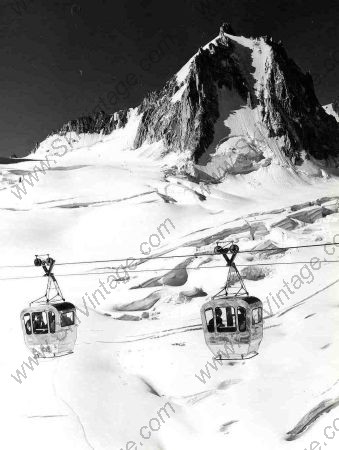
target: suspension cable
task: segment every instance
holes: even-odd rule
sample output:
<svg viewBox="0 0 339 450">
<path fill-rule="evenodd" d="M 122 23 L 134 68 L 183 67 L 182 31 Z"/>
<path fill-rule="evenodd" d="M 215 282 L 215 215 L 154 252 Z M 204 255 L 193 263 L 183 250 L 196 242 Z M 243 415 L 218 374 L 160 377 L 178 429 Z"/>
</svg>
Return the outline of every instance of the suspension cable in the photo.
<svg viewBox="0 0 339 450">
<path fill-rule="evenodd" d="M 133 273 L 156 272 L 165 271 L 170 272 L 174 271 L 191 270 L 209 269 L 220 268 L 225 268 L 225 265 L 213 265 L 215 266 L 195 267 L 186 267 L 164 268 L 142 269 L 134 270 L 136 269 L 125 269 L 129 273 Z M 296 261 L 294 262 L 276 262 L 266 263 L 244 264 L 237 264 L 237 266 L 242 267 L 264 266 L 287 265 L 310 264 L 312 261 Z M 112 274 L 114 270 L 122 268 L 112 267 L 111 270 L 99 272 L 88 272 L 74 273 L 58 274 L 58 277 L 83 276 L 86 276 L 108 274 Z M 24 276 L 10 277 L 0 278 L 0 281 L 14 280 L 29 279 L 35 279 L 45 277 L 43 275 Z M 316 262 L 325 263 L 339 263 L 339 260 L 319 260 Z"/>
<path fill-rule="evenodd" d="M 339 243 L 335 242 L 329 243 L 302 245 L 283 247 L 278 247 L 262 249 L 242 250 L 239 251 L 239 254 L 253 253 L 257 253 L 281 251 L 285 251 L 293 249 L 306 248 L 310 248 L 327 246 L 334 245 L 339 245 Z M 182 258 L 193 257 L 210 256 L 214 256 L 217 254 L 210 252 L 203 252 L 199 253 L 180 255 L 171 255 L 165 256 L 161 255 L 157 256 L 148 256 L 139 258 L 140 261 L 146 261 L 156 259 L 165 259 Z M 90 264 L 104 263 L 115 262 L 122 262 L 130 260 L 137 260 L 137 258 L 128 257 L 126 258 L 100 260 L 75 261 L 56 263 L 55 266 L 73 265 Z M 31 265 L 2 265 L 0 269 L 13 268 L 31 268 L 35 266 Z"/>
</svg>

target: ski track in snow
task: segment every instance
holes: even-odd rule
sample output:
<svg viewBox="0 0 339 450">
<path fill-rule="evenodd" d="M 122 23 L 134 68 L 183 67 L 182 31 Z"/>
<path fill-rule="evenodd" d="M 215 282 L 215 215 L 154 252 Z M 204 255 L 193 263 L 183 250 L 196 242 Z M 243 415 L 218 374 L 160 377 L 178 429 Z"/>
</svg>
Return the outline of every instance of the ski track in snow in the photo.
<svg viewBox="0 0 339 450">
<path fill-rule="evenodd" d="M 53 382 L 53 389 L 56 397 L 63 402 L 66 406 L 71 412 L 74 416 L 79 424 L 81 428 L 84 439 L 87 445 L 91 450 L 95 450 L 95 449 L 89 441 L 87 436 L 85 428 L 79 416 L 69 403 L 60 396 L 57 391 L 54 381 Z"/>
</svg>

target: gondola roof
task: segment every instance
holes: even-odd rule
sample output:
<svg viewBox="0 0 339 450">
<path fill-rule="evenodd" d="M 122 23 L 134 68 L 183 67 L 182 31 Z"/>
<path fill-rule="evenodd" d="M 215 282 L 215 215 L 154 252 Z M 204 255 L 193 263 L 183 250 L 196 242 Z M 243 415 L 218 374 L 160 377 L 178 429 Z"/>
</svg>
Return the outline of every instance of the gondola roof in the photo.
<svg viewBox="0 0 339 450">
<path fill-rule="evenodd" d="M 66 310 L 75 309 L 75 306 L 71 303 L 66 301 L 62 301 L 62 302 L 55 303 L 51 303 L 51 306 L 55 307 L 58 311 L 62 311 Z"/>
<path fill-rule="evenodd" d="M 227 296 L 224 294 L 218 294 L 220 295 L 214 297 L 209 301 L 214 302 L 221 302 L 226 300 L 227 301 L 232 301 L 241 300 L 245 302 L 249 305 L 252 305 L 258 302 L 262 302 L 257 297 L 251 296 Z"/>
</svg>

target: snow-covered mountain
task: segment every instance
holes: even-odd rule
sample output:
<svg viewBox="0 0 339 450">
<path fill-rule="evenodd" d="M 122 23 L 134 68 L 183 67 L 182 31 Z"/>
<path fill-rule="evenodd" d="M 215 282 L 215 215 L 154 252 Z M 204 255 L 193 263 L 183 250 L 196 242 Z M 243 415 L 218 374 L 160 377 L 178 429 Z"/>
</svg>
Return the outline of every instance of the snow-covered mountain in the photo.
<svg viewBox="0 0 339 450">
<path fill-rule="evenodd" d="M 173 152 L 179 160 L 171 165 L 180 172 L 196 176 L 220 165 L 227 166 L 226 173 L 247 173 L 277 161 L 283 164 L 301 165 L 309 160 L 321 161 L 323 166 L 335 166 L 339 153 L 339 126 L 332 116 L 326 113 L 316 98 L 311 75 L 303 72 L 287 55 L 281 43 L 275 43 L 270 37 L 247 38 L 236 35 L 229 24 L 223 24 L 218 36 L 198 51 L 176 75 L 172 77 L 160 91 L 150 93 L 136 109 L 109 114 L 103 112 L 66 123 L 58 132 L 62 135 L 68 132 L 110 134 L 115 130 L 126 127 L 131 117 L 136 114 L 138 123 L 133 138 L 132 148 L 137 149 L 152 145 L 159 157 Z"/>
</svg>

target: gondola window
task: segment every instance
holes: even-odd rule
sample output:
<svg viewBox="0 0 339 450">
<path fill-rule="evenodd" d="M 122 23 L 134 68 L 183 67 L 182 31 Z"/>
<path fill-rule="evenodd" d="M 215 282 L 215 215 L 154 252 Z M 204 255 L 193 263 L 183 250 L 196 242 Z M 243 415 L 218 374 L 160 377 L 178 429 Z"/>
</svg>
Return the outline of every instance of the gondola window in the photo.
<svg viewBox="0 0 339 450">
<path fill-rule="evenodd" d="M 61 322 L 61 327 L 65 327 L 67 326 L 74 325 L 74 313 L 73 311 L 69 311 L 61 314 L 60 318 Z"/>
<path fill-rule="evenodd" d="M 246 309 L 243 307 L 238 307 L 237 310 L 238 324 L 238 328 L 240 332 L 246 331 Z"/>
<path fill-rule="evenodd" d="M 228 307 L 217 308 L 221 310 L 221 322 L 217 324 L 217 331 L 220 332 L 235 332 L 236 330 L 235 309 L 235 308 L 231 306 L 226 306 Z"/>
<path fill-rule="evenodd" d="M 33 333 L 36 334 L 47 334 L 48 332 L 47 316 L 46 312 L 34 312 L 32 313 L 33 327 Z"/>
<path fill-rule="evenodd" d="M 212 308 L 208 308 L 207 310 L 206 308 L 205 314 L 207 326 L 208 332 L 214 332 L 214 319 L 213 312 Z"/>
<path fill-rule="evenodd" d="M 253 309 L 252 316 L 252 323 L 253 325 L 258 324 L 262 322 L 262 308 L 261 307 Z"/>
<path fill-rule="evenodd" d="M 32 334 L 32 330 L 31 317 L 29 313 L 26 313 L 23 318 L 26 332 L 26 334 L 30 335 Z"/>
</svg>

